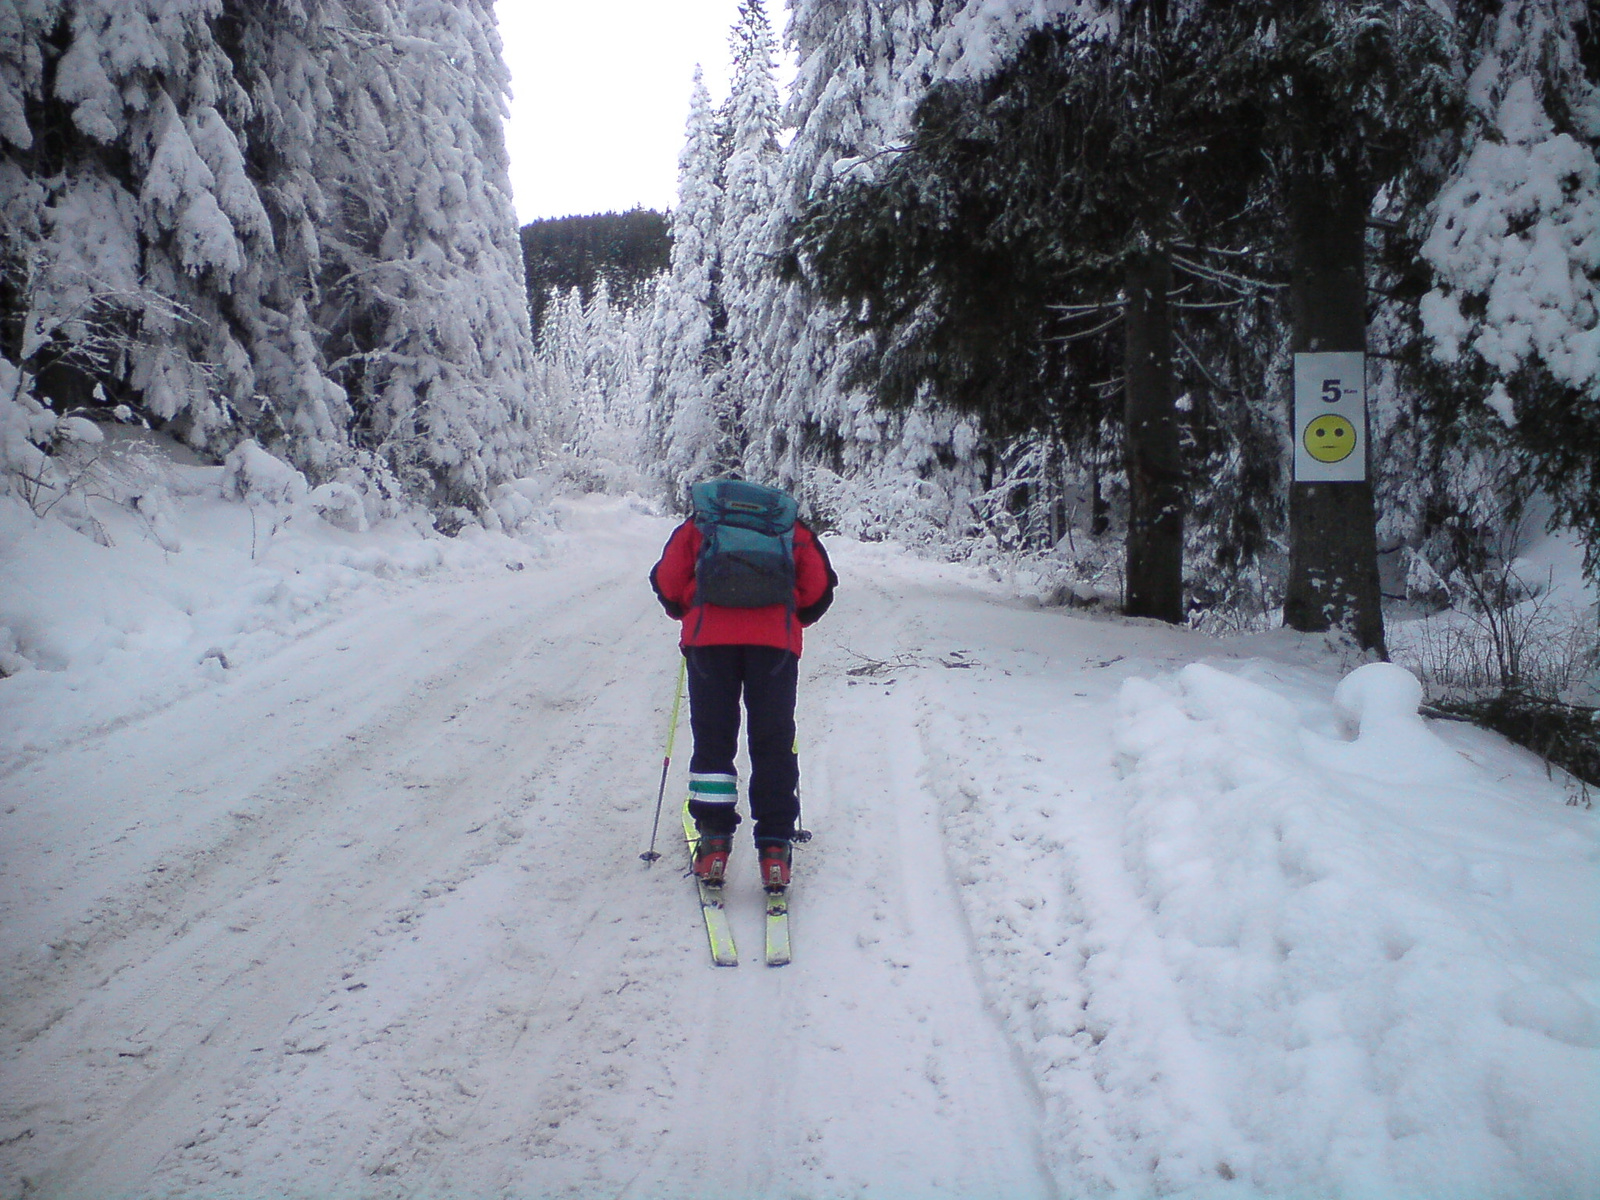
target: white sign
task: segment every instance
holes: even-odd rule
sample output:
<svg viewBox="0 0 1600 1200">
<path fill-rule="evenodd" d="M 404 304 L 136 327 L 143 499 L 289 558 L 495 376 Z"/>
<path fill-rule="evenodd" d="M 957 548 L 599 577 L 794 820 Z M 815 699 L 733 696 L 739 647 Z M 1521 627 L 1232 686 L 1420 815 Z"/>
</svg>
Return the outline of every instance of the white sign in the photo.
<svg viewBox="0 0 1600 1200">
<path fill-rule="evenodd" d="M 1367 478 L 1367 428 L 1365 382 L 1365 356 L 1363 352 L 1324 352 L 1295 354 L 1294 405 L 1294 479 L 1299 482 L 1360 482 Z"/>
</svg>

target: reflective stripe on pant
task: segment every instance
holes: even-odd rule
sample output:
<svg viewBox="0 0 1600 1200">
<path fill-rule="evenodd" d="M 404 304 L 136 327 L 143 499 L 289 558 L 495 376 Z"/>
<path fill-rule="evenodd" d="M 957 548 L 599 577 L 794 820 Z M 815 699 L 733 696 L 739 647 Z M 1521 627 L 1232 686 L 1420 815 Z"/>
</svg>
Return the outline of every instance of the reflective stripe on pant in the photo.
<svg viewBox="0 0 1600 1200">
<path fill-rule="evenodd" d="M 710 833 L 730 831 L 739 823 L 735 807 L 737 800 L 737 776 L 732 773 L 699 773 L 690 770 L 688 794 L 690 811 L 703 831 Z"/>
<path fill-rule="evenodd" d="M 798 668 L 797 656 L 776 647 L 745 645 L 687 647 L 690 719 L 694 748 L 690 763 L 691 776 L 733 775 L 740 723 L 740 698 L 749 721 L 747 739 L 751 762 L 749 801 L 757 841 L 791 838 L 798 815 L 798 774 L 794 714 Z M 691 793 L 690 812 L 707 832 L 732 831 L 740 818 L 728 805 L 698 799 Z"/>
</svg>

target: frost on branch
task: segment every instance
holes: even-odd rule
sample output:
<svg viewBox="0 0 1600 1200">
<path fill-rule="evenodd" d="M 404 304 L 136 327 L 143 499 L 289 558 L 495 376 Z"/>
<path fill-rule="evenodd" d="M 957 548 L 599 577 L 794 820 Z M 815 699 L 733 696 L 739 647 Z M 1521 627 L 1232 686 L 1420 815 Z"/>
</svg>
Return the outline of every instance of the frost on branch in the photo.
<svg viewBox="0 0 1600 1200">
<path fill-rule="evenodd" d="M 1538 363 L 1561 385 L 1600 397 L 1600 330 L 1597 326 L 1597 299 L 1600 295 L 1600 172 L 1593 149 L 1568 133 L 1555 133 L 1529 78 L 1515 81 L 1498 109 L 1493 130 L 1480 139 L 1439 201 L 1439 218 L 1422 251 L 1438 275 L 1438 285 L 1422 300 L 1422 319 L 1440 361 L 1454 364 L 1467 352 L 1479 358 L 1502 380 Z"/>
<path fill-rule="evenodd" d="M 62 411 L 87 404 L 128 405 L 200 450 L 220 457 L 245 436 L 325 483 L 364 474 L 388 495 L 400 488 L 439 507 L 483 511 L 491 484 L 529 466 L 540 446 L 526 375 L 531 348 L 500 121 L 508 80 L 489 7 L 473 1 L 223 5 L 211 0 L 42 0 L 0 6 L 0 259 L 14 342 L 2 347 L 8 361 L 35 376 L 41 399 Z"/>
</svg>

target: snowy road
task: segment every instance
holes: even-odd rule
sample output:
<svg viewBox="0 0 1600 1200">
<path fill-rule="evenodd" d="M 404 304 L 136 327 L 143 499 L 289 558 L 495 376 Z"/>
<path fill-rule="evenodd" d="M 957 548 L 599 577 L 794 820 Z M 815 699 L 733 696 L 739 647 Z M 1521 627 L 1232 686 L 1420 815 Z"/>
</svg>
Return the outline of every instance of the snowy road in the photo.
<svg viewBox="0 0 1600 1200">
<path fill-rule="evenodd" d="M 747 964 L 733 972 L 708 968 L 695 906 L 672 853 L 653 871 L 640 864 L 673 665 L 672 632 L 642 583 L 660 531 L 644 521 L 625 533 L 596 526 L 596 571 L 541 567 L 494 581 L 423 586 L 329 624 L 237 679 L 34 763 L 6 779 L 5 1032 L 6 1156 L 6 1195 L 638 1195 L 1050 1195 L 1038 1144 L 1037 1102 L 980 997 L 967 932 L 944 865 L 937 813 L 922 787 L 913 711 L 875 681 L 855 688 L 845 644 L 874 629 L 870 652 L 894 653 L 915 607 L 879 588 L 851 586 L 806 658 L 807 818 L 820 834 L 802 859 L 795 920 L 798 962 L 780 972 L 751 963 L 760 923 L 747 846 L 731 901 Z M 871 737 L 830 735 L 869 722 Z"/>
<path fill-rule="evenodd" d="M 1600 1184 L 1600 927 L 1598 822 L 1531 756 L 1477 730 L 1418 718 L 1413 679 L 1382 663 L 1349 674 L 1323 645 L 1281 633 L 1223 643 L 1173 628 L 1030 607 L 984 574 L 839 539 L 839 603 L 807 639 L 800 710 L 805 818 L 818 836 L 797 855 L 793 966 L 759 965 L 760 909 L 748 842 L 737 847 L 729 901 L 745 965 L 713 969 L 667 811 L 660 865 L 642 865 L 676 665 L 673 633 L 643 581 L 670 525 L 616 500 L 564 501 L 547 543 L 484 543 L 530 564 L 333 593 L 271 650 L 152 683 L 155 708 L 124 680 L 98 679 L 97 705 L 127 686 L 129 715 L 71 743 L 41 741 L 0 777 L 0 1197 L 517 1197 L 747 1198 L 1326 1197 L 1540 1200 L 1594 1195 Z M 70 703 L 79 675 L 30 675 L 2 698 L 36 730 L 40 696 Z M 682 796 L 687 750 L 683 733 L 668 796 Z"/>
</svg>

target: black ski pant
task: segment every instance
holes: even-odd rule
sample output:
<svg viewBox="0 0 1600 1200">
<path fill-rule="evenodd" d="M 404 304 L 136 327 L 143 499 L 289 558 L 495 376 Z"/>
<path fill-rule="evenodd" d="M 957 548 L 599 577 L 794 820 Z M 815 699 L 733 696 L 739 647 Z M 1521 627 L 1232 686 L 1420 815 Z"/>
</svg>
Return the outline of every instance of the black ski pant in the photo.
<svg viewBox="0 0 1600 1200">
<path fill-rule="evenodd" d="M 741 694 L 749 723 L 747 738 L 751 767 L 748 795 L 756 842 L 791 839 L 799 815 L 795 717 L 798 657 L 786 650 L 760 645 L 717 645 L 685 648 L 693 748 L 690 772 L 735 774 L 734 760 L 738 742 Z M 732 832 L 740 820 L 732 805 L 706 805 L 690 800 L 691 816 L 716 823 L 702 826 L 704 833 Z"/>
</svg>

